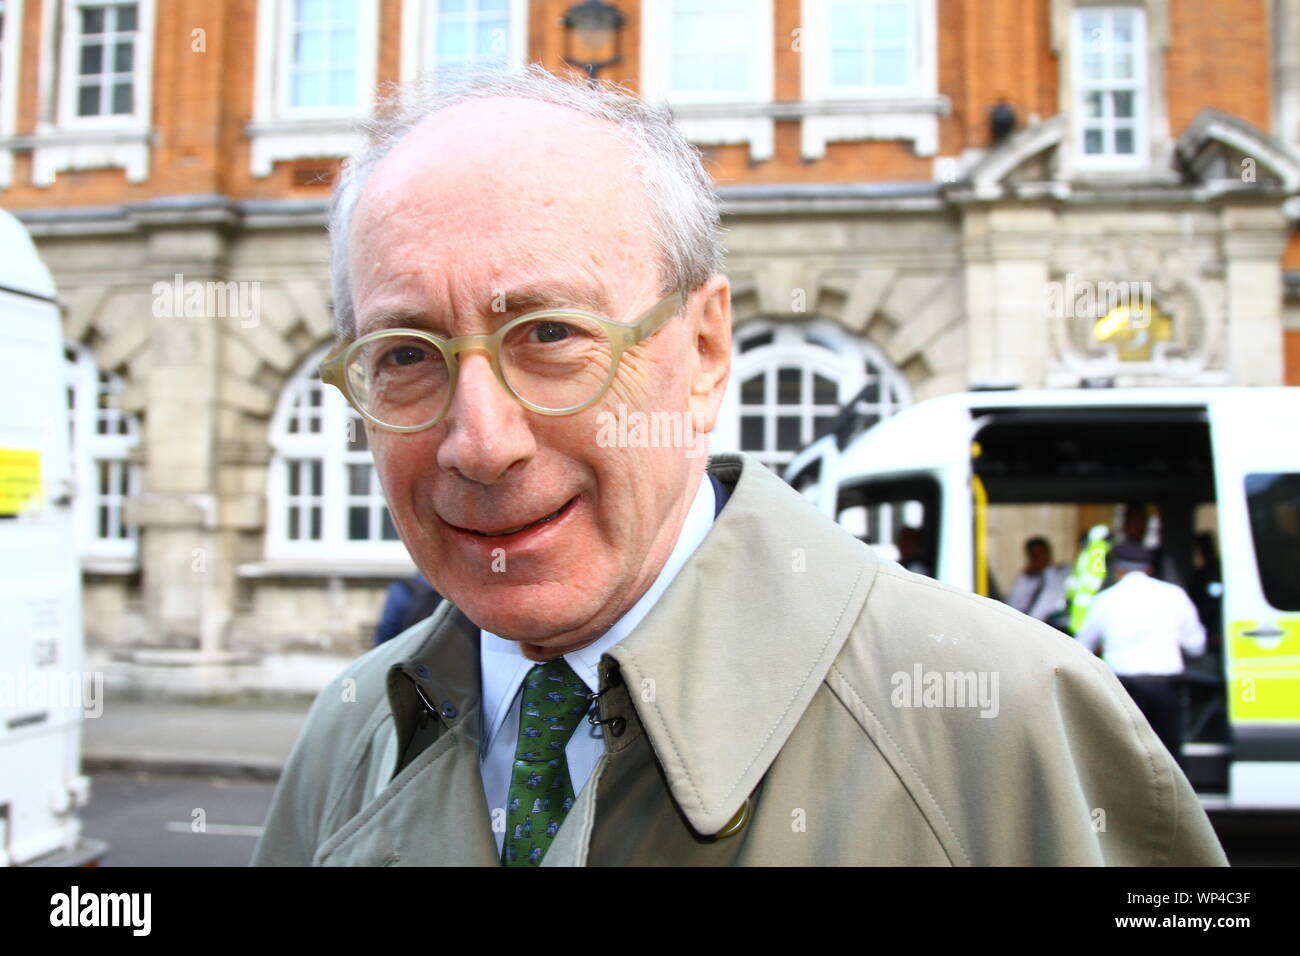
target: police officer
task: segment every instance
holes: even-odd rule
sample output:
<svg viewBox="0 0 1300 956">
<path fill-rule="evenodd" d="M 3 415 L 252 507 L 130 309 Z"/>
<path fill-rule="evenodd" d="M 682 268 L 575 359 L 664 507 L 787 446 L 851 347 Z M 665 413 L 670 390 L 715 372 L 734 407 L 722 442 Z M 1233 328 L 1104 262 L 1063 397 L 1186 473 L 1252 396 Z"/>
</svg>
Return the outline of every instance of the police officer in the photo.
<svg viewBox="0 0 1300 956">
<path fill-rule="evenodd" d="M 1197 656 L 1205 651 L 1206 636 L 1193 603 L 1181 587 L 1151 577 L 1152 554 L 1135 541 L 1123 541 L 1110 550 L 1109 562 L 1117 583 L 1095 595 L 1077 639 L 1090 650 L 1102 649 L 1102 656 L 1148 720 L 1155 732 L 1181 765 L 1181 705 L 1178 681 L 1184 670 L 1182 651 Z"/>
</svg>

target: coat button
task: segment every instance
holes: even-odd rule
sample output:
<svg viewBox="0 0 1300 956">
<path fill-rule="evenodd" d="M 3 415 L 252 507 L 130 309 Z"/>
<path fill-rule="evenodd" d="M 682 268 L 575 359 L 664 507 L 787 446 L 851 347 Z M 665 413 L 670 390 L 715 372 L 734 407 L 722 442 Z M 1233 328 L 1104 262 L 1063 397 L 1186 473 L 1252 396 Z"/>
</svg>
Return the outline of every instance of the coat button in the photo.
<svg viewBox="0 0 1300 956">
<path fill-rule="evenodd" d="M 458 712 L 457 708 L 452 703 L 446 703 L 442 709 L 442 716 L 448 719 L 453 719 L 457 716 Z"/>
<path fill-rule="evenodd" d="M 748 797 L 745 802 L 724 828 L 714 835 L 715 840 L 732 836 L 738 833 L 748 823 L 750 812 L 750 801 Z"/>
<path fill-rule="evenodd" d="M 429 668 L 423 663 L 417 663 L 415 667 L 415 671 L 418 676 L 422 678 L 427 678 L 429 675 Z"/>
</svg>

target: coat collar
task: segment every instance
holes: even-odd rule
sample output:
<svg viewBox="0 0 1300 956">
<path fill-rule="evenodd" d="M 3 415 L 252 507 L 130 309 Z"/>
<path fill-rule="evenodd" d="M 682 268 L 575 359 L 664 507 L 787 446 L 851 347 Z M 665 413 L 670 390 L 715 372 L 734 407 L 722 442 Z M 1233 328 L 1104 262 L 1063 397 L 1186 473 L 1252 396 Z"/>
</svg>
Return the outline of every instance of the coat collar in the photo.
<svg viewBox="0 0 1300 956">
<path fill-rule="evenodd" d="M 720 832 L 742 807 L 794 729 L 857 620 L 879 565 L 873 553 L 816 509 L 756 459 L 744 454 L 713 456 L 709 469 L 734 490 L 706 539 L 637 629 L 605 654 L 618 665 L 677 804 L 698 833 Z"/>
</svg>

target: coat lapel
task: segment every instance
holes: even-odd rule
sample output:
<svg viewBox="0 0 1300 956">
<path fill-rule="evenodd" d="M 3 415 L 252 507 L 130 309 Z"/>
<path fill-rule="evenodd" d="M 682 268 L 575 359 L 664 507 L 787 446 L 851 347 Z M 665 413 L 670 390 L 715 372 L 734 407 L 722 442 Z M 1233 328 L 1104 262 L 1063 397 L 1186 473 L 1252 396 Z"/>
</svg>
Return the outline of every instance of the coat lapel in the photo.
<svg viewBox="0 0 1300 956">
<path fill-rule="evenodd" d="M 617 662 L 678 806 L 699 834 L 717 834 L 737 814 L 790 735 L 847 638 L 863 606 L 879 565 L 873 552 L 830 521 L 750 455 L 714 456 L 709 470 L 735 489 L 705 540 L 636 630 L 605 655 Z"/>
<path fill-rule="evenodd" d="M 398 763 L 381 771 L 388 783 L 319 849 L 315 861 L 325 865 L 493 865 L 499 864 L 479 763 L 480 707 L 478 628 L 447 601 L 434 616 L 427 636 L 408 659 L 390 667 L 387 679 Z"/>
</svg>

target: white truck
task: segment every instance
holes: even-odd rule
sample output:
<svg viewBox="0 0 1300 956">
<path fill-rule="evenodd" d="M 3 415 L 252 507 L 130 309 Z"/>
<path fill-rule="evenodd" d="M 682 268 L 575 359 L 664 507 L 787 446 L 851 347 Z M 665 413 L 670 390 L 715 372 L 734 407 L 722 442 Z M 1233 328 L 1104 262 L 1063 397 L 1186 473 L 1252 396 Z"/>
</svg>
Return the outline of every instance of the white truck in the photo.
<svg viewBox="0 0 1300 956">
<path fill-rule="evenodd" d="M 963 392 L 921 402 L 869 428 L 855 427 L 855 408 L 848 406 L 829 432 L 802 451 L 784 471 L 788 481 L 827 514 L 891 559 L 901 559 L 947 583 L 993 597 L 1007 593 L 1030 535 L 1053 537 L 1056 559 L 1073 563 L 1085 532 L 1114 525 L 1127 508 L 1144 507 L 1149 545 L 1159 545 L 1160 575 L 1185 587 L 1199 604 L 1210 637 L 1210 653 L 1187 662 L 1185 736 L 1181 751 L 1190 778 L 1208 807 L 1289 809 L 1300 807 L 1300 388 L 1101 389 Z"/>
<path fill-rule="evenodd" d="M 108 848 L 103 842 L 83 838 L 77 811 L 89 798 L 89 779 L 79 770 L 82 719 L 102 711 L 102 677 L 84 673 L 80 574 L 72 509 L 71 454 L 61 316 L 52 279 L 21 222 L 0 210 L 0 419 L 0 678 L 0 865 L 94 865 Z"/>
</svg>

